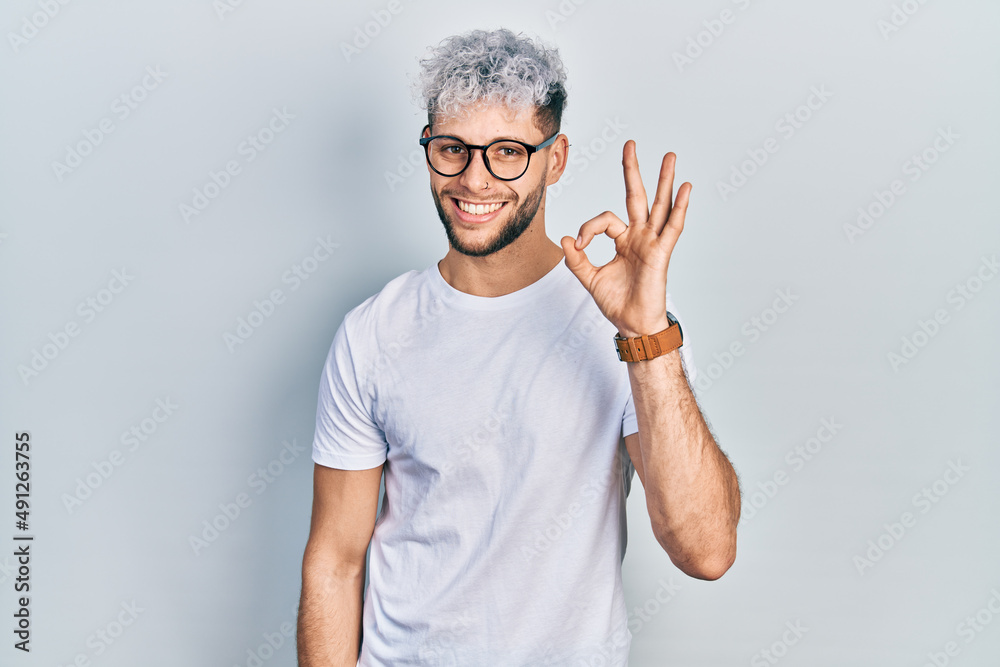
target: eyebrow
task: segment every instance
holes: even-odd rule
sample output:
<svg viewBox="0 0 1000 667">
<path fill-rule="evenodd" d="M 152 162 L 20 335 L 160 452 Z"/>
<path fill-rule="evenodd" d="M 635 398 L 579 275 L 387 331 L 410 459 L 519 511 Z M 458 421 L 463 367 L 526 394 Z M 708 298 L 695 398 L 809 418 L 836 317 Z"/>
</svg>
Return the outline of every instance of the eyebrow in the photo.
<svg viewBox="0 0 1000 667">
<path fill-rule="evenodd" d="M 498 137 L 490 140 L 481 145 L 484 146 L 497 141 L 517 141 L 529 145 L 535 145 L 531 142 L 522 138 L 518 138 L 507 136 L 503 137 Z M 472 144 L 463 138 L 456 135 L 431 135 L 434 136 L 448 136 L 456 138 L 468 145 L 479 145 L 481 144 Z"/>
</svg>

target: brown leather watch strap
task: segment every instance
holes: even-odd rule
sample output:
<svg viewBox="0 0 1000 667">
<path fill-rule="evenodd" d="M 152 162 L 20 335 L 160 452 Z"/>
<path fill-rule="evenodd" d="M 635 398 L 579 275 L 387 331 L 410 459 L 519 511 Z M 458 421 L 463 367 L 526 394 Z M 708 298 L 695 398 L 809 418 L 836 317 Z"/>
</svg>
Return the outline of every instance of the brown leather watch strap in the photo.
<svg viewBox="0 0 1000 667">
<path fill-rule="evenodd" d="M 666 329 L 653 335 L 644 335 L 634 338 L 626 338 L 616 335 L 614 339 L 619 359 L 626 362 L 633 362 L 651 359 L 668 353 L 679 348 L 682 344 L 682 334 L 679 322 L 675 321 Z"/>
</svg>

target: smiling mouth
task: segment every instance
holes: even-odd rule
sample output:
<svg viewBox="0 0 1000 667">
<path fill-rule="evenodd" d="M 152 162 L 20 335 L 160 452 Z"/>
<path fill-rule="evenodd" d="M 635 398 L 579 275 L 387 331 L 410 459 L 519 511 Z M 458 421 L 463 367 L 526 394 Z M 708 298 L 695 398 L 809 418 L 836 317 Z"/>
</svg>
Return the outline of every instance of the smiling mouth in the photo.
<svg viewBox="0 0 1000 667">
<path fill-rule="evenodd" d="M 452 197 L 458 207 L 462 211 L 471 215 L 475 215 L 480 216 L 494 213 L 504 206 L 507 202 L 495 202 L 483 204 L 477 204 Z"/>
</svg>

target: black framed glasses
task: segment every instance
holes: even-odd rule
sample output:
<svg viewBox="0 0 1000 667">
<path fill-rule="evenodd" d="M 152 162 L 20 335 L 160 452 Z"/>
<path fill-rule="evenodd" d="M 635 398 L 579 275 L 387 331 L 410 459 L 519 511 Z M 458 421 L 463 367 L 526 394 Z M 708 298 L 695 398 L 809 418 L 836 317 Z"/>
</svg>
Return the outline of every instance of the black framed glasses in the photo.
<svg viewBox="0 0 1000 667">
<path fill-rule="evenodd" d="M 418 141 L 425 149 L 426 158 L 429 165 L 439 175 L 450 177 L 459 175 L 468 167 L 472 158 L 472 151 L 477 149 L 482 151 L 484 163 L 489 173 L 499 180 L 510 181 L 518 179 L 526 172 L 533 153 L 552 144 L 559 134 L 558 132 L 540 144 L 532 145 L 512 139 L 499 139 L 484 146 L 467 144 L 457 137 L 446 135 L 423 137 Z M 423 128 L 428 130 L 429 125 Z"/>
</svg>

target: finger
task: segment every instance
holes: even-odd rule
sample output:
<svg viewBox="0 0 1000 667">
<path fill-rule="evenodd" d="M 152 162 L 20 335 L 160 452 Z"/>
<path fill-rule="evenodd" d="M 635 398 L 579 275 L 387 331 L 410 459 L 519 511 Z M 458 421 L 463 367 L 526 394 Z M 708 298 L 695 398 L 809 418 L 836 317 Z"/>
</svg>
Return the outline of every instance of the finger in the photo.
<svg viewBox="0 0 1000 667">
<path fill-rule="evenodd" d="M 582 249 L 586 247 L 594 237 L 600 234 L 605 234 L 614 240 L 628 229 L 627 225 L 611 211 L 606 211 L 587 221 L 581 226 L 575 247 L 577 249 Z"/>
<path fill-rule="evenodd" d="M 564 252 L 566 265 L 571 271 L 578 278 L 585 288 L 589 290 L 597 270 L 591 263 L 582 249 L 577 249 L 575 245 L 576 240 L 568 236 L 564 236 L 559 240 Z"/>
<path fill-rule="evenodd" d="M 597 234 L 605 233 L 612 238 L 616 238 L 627 230 L 626 224 L 611 212 L 605 212 L 582 224 L 577 240 L 565 235 L 560 241 L 564 251 L 566 265 L 577 277 L 586 289 L 590 290 L 592 282 L 599 270 L 588 259 L 584 249 Z"/>
<path fill-rule="evenodd" d="M 628 140 L 623 149 L 623 167 L 625 183 L 627 216 L 630 224 L 645 224 L 649 216 L 648 203 L 645 190 L 641 180 L 636 153 L 634 140 Z"/>
<path fill-rule="evenodd" d="M 671 251 L 683 230 L 692 187 L 691 183 L 685 181 L 678 190 L 677 195 L 666 224 L 662 232 L 659 236 L 659 241 L 667 247 Z"/>
<path fill-rule="evenodd" d="M 655 196 L 650 214 L 650 223 L 657 234 L 661 233 L 671 213 L 672 207 L 673 188 L 676 160 L 676 155 L 672 152 L 668 152 L 664 157 L 662 162 Z"/>
</svg>

